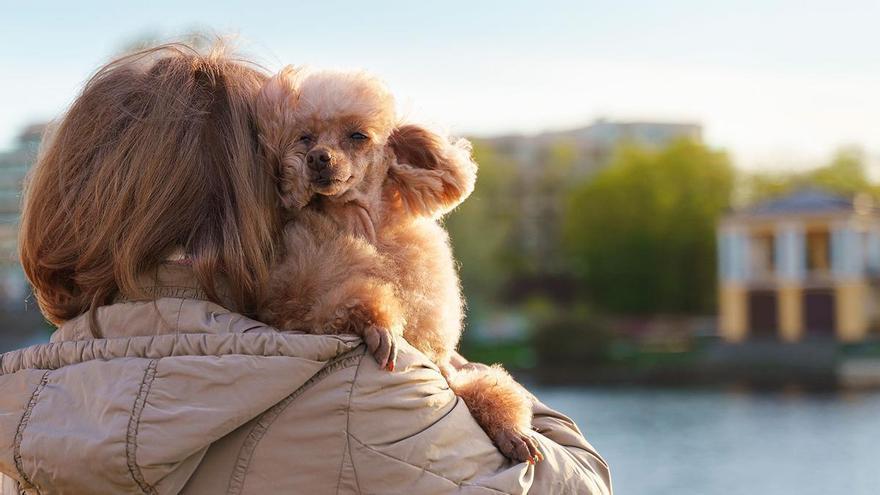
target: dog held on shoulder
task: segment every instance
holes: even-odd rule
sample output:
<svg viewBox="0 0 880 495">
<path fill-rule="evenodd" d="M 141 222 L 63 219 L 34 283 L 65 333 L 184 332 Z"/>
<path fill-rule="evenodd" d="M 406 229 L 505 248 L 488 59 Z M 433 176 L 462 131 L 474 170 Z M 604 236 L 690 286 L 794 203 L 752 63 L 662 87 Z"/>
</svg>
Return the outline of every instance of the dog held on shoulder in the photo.
<svg viewBox="0 0 880 495">
<path fill-rule="evenodd" d="M 355 334 L 361 336 L 381 368 L 394 371 L 398 340 L 402 338 L 437 364 L 452 389 L 503 454 L 516 461 L 534 463 L 544 459 L 531 433 L 531 397 L 502 367 L 468 363 L 456 352 L 461 335 L 464 305 L 448 235 L 438 220 L 469 196 L 475 185 L 477 168 L 467 139 L 452 140 L 443 133 L 415 124 L 398 122 L 393 97 L 382 82 L 365 72 L 316 70 L 287 67 L 266 82 L 256 102 L 257 125 L 263 154 L 278 179 L 278 189 L 288 220 L 284 232 L 284 252 L 275 266 L 266 301 L 261 305 L 260 318 L 279 329 L 321 334 Z"/>
</svg>

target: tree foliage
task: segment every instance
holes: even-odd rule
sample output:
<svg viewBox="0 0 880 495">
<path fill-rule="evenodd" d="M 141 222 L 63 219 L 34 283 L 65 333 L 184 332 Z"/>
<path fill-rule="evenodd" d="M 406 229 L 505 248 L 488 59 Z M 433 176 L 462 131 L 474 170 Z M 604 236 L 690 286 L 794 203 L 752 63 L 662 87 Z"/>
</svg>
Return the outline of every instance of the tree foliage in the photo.
<svg viewBox="0 0 880 495">
<path fill-rule="evenodd" d="M 517 172 L 515 165 L 494 152 L 491 148 L 476 142 L 474 149 L 474 157 L 479 166 L 477 183 L 473 194 L 447 218 L 445 224 L 449 232 L 455 256 L 459 263 L 463 289 L 471 307 L 493 303 L 499 292 L 517 263 L 515 259 L 518 255 L 510 239 L 514 234 L 516 210 L 515 183 Z"/>
<path fill-rule="evenodd" d="M 838 150 L 827 165 L 803 172 L 780 172 L 758 173 L 744 177 L 742 194 L 744 203 L 750 203 L 783 195 L 798 189 L 810 187 L 822 189 L 846 196 L 861 192 L 869 193 L 880 199 L 880 192 L 867 176 L 864 151 L 857 147 L 845 147 Z"/>
<path fill-rule="evenodd" d="M 690 141 L 676 141 L 662 149 L 654 150 L 628 145 L 621 147 L 609 166 L 592 179 L 574 188 L 569 195 L 565 211 L 563 240 L 570 262 L 590 300 L 599 307 L 611 312 L 634 314 L 663 313 L 698 313 L 712 311 L 715 302 L 716 266 L 715 229 L 717 219 L 729 206 L 734 183 L 734 171 L 726 155 Z"/>
</svg>

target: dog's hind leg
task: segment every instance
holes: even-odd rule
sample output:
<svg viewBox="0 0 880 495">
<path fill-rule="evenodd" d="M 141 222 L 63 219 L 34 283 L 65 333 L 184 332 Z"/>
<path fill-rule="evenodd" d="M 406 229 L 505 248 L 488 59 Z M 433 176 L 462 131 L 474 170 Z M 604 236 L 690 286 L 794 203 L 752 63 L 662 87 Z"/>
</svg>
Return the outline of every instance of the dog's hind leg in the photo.
<svg viewBox="0 0 880 495">
<path fill-rule="evenodd" d="M 442 371 L 454 392 L 464 401 L 473 416 L 501 452 L 507 457 L 520 462 L 537 462 L 544 459 L 531 435 L 532 402 L 527 392 L 499 365 L 489 366 L 477 363 L 468 363 L 456 371 L 449 365 L 441 366 Z"/>
</svg>

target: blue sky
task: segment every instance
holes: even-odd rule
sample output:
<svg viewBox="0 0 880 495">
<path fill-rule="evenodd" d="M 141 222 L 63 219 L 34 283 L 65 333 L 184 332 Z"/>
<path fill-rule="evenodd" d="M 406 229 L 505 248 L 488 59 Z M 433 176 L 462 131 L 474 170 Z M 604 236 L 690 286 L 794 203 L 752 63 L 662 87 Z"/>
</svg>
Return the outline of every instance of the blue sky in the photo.
<svg viewBox="0 0 880 495">
<path fill-rule="evenodd" d="M 880 153 L 880 28 L 880 1 L 648 1 L 644 0 L 507 2 L 488 1 L 394 2 L 309 1 L 228 3 L 214 2 L 0 2 L 0 149 L 9 147 L 20 127 L 33 120 L 52 118 L 67 106 L 92 71 L 130 41 L 145 36 L 167 37 L 196 28 L 237 35 L 239 49 L 274 70 L 287 63 L 370 69 L 385 78 L 398 96 L 401 109 L 413 118 L 431 120 L 466 134 L 525 133 L 582 125 L 598 117 L 698 121 L 704 124 L 708 143 L 730 150 L 738 164 L 751 169 L 811 166 L 821 161 L 842 144 L 861 144 L 876 161 Z"/>
</svg>

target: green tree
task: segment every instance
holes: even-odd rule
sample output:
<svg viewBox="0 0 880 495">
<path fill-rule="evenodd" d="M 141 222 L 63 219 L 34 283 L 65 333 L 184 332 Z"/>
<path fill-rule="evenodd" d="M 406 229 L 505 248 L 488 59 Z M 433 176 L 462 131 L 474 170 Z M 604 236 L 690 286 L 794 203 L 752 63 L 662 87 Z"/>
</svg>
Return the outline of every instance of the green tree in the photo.
<svg viewBox="0 0 880 495">
<path fill-rule="evenodd" d="M 572 184 L 571 177 L 577 155 L 573 144 L 568 142 L 555 143 L 541 150 L 535 158 L 535 163 L 519 164 L 513 157 L 498 151 L 488 144 L 475 141 L 474 156 L 479 166 L 478 178 L 474 193 L 446 219 L 446 224 L 458 262 L 464 291 L 472 310 L 499 304 L 503 289 L 507 289 L 511 281 L 552 269 L 563 271 L 568 268 L 561 264 L 560 232 L 562 212 L 560 206 Z"/>
<path fill-rule="evenodd" d="M 516 210 L 514 189 L 517 173 L 515 164 L 503 158 L 488 147 L 476 141 L 474 149 L 475 159 L 479 165 L 478 178 L 474 192 L 466 201 L 447 217 L 445 224 L 449 232 L 454 253 L 459 264 L 464 293 L 472 310 L 496 303 L 499 292 L 510 275 L 511 267 L 517 264 L 515 258 L 518 254 L 512 246 L 511 237 L 513 233 Z"/>
<path fill-rule="evenodd" d="M 574 188 L 569 195 L 564 216 L 563 239 L 571 263 L 580 280 L 589 300 L 599 308 L 614 313 L 642 314 L 663 312 L 676 313 L 699 313 L 712 311 L 715 300 L 716 265 L 715 228 L 718 217 L 729 207 L 734 183 L 734 171 L 726 155 L 698 143 L 682 140 L 658 150 L 643 148 L 630 144 L 621 146 L 609 166 L 592 179 Z"/>
<path fill-rule="evenodd" d="M 867 177 L 864 151 L 857 147 L 843 147 L 836 151 L 827 165 L 803 172 L 790 172 L 758 173 L 746 176 L 743 182 L 743 203 L 751 203 L 783 195 L 798 189 L 812 187 L 847 196 L 862 192 L 870 193 L 876 198 L 880 198 L 880 191 Z"/>
<path fill-rule="evenodd" d="M 517 225 L 524 256 L 520 274 L 539 277 L 551 274 L 557 275 L 566 271 L 562 250 L 560 245 L 563 211 L 563 201 L 572 186 L 578 154 L 574 141 L 561 140 L 549 144 L 536 154 L 535 163 L 527 164 L 526 173 L 520 176 L 519 189 L 519 213 L 521 220 Z"/>
</svg>

